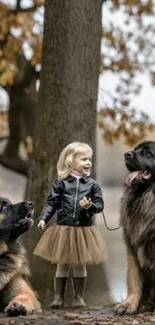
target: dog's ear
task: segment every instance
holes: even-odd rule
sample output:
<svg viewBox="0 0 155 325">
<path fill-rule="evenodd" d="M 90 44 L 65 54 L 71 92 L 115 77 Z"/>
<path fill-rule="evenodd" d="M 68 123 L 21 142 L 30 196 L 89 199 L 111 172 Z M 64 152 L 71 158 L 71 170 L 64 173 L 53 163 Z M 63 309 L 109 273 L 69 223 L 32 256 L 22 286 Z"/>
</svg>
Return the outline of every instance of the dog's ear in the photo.
<svg viewBox="0 0 155 325">
<path fill-rule="evenodd" d="M 0 197 L 0 214 L 2 212 L 4 204 L 5 205 L 11 205 L 12 204 L 10 200 L 2 197 Z"/>
</svg>

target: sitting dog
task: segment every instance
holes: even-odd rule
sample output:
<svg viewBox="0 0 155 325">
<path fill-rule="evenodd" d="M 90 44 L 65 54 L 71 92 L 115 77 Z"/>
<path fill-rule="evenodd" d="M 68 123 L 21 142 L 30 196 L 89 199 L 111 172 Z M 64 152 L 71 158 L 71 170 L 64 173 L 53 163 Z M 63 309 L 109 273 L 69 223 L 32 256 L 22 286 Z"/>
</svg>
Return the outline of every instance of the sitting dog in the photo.
<svg viewBox="0 0 155 325">
<path fill-rule="evenodd" d="M 121 200 L 120 223 L 122 225 L 123 229 L 124 238 L 127 250 L 127 278 L 128 294 L 126 299 L 120 304 L 116 306 L 115 311 L 118 314 L 133 314 L 138 311 L 140 307 L 145 306 L 147 311 L 147 308 L 153 303 L 155 284 L 155 141 L 145 141 L 136 146 L 134 150 L 125 153 L 125 164 L 130 173 L 126 179 L 124 193 Z"/>
<path fill-rule="evenodd" d="M 26 257 L 26 252 L 19 238 L 19 236 L 27 231 L 33 224 L 32 216 L 34 208 L 33 202 L 27 201 L 22 202 L 17 204 L 13 204 L 7 199 L 0 198 L 0 312 L 4 311 L 6 315 L 10 316 L 25 315 L 29 313 L 36 312 L 40 312 L 41 310 L 40 304 L 37 298 L 28 281 L 30 275 L 30 271 Z"/>
</svg>

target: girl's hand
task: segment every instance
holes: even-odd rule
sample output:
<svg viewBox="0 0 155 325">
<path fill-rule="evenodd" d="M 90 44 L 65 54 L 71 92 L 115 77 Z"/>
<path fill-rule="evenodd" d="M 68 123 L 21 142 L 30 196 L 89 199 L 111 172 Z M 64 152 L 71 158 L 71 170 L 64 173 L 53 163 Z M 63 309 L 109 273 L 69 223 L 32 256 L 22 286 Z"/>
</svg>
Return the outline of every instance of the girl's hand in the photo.
<svg viewBox="0 0 155 325">
<path fill-rule="evenodd" d="M 91 199 L 87 199 L 84 195 L 84 198 L 79 202 L 80 206 L 86 209 L 87 209 L 91 206 L 92 202 Z"/>
<path fill-rule="evenodd" d="M 45 228 L 45 221 L 44 220 L 40 220 L 37 226 L 39 230 L 44 230 Z"/>
</svg>

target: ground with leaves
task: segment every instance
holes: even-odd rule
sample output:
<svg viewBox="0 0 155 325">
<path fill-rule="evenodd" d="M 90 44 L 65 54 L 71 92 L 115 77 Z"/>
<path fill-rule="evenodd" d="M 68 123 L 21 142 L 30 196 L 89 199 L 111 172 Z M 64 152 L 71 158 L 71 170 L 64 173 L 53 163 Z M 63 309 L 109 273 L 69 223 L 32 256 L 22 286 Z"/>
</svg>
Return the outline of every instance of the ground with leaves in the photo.
<svg viewBox="0 0 155 325">
<path fill-rule="evenodd" d="M 140 324 L 149 325 L 155 325 L 155 314 L 151 313 L 148 313 L 131 316 L 114 316 L 110 309 L 103 309 L 99 310 L 95 310 L 75 311 L 47 311 L 40 315 L 25 316 L 8 318 L 1 314 L 0 319 L 0 325 L 35 325 L 33 324 L 42 325 L 109 325 L 113 324 L 118 325 L 142 325 Z"/>
</svg>

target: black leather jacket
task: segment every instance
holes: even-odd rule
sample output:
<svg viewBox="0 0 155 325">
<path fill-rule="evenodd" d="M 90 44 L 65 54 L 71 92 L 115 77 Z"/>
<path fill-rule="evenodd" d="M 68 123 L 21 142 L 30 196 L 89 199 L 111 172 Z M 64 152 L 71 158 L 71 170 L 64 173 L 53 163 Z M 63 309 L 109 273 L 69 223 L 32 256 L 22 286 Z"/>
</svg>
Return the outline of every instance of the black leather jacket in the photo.
<svg viewBox="0 0 155 325">
<path fill-rule="evenodd" d="M 101 188 L 98 183 L 89 177 L 83 178 L 78 179 L 72 176 L 68 176 L 67 178 L 63 179 L 56 179 L 52 184 L 51 190 L 49 195 L 45 204 L 39 220 L 44 220 L 46 224 L 52 217 L 57 210 L 57 224 L 61 225 L 78 226 L 91 226 L 93 223 L 93 215 L 102 211 L 104 207 L 104 205 Z M 92 204 L 88 209 L 82 208 L 78 202 L 83 199 L 84 195 L 87 199 L 91 198 Z"/>
</svg>

